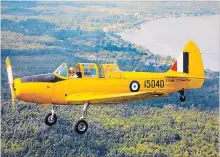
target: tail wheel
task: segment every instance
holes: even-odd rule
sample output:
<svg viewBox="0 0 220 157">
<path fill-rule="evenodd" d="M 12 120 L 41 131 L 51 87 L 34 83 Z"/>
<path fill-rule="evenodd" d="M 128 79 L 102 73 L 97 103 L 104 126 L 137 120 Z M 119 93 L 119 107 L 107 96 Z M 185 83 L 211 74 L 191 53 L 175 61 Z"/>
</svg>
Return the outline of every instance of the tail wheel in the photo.
<svg viewBox="0 0 220 157">
<path fill-rule="evenodd" d="M 74 127 L 75 132 L 79 134 L 83 134 L 87 131 L 88 127 L 88 123 L 84 120 L 82 119 L 78 121 L 77 121 Z"/>
<path fill-rule="evenodd" d="M 50 126 L 54 125 L 57 121 L 57 117 L 55 113 L 54 114 L 52 117 L 52 113 L 50 113 L 46 115 L 45 118 L 45 124 L 49 126 Z"/>
<path fill-rule="evenodd" d="M 186 100 L 186 96 L 182 95 L 180 97 L 180 101 L 183 102 L 187 101 Z"/>
</svg>

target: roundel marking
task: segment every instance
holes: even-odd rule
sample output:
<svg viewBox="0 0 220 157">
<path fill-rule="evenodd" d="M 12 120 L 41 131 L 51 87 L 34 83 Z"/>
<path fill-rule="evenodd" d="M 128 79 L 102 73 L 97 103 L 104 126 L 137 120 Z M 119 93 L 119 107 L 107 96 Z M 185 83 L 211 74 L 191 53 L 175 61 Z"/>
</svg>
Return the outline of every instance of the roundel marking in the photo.
<svg viewBox="0 0 220 157">
<path fill-rule="evenodd" d="M 133 92 L 138 92 L 140 88 L 140 86 L 139 82 L 135 81 L 132 81 L 130 84 L 130 91 Z"/>
</svg>

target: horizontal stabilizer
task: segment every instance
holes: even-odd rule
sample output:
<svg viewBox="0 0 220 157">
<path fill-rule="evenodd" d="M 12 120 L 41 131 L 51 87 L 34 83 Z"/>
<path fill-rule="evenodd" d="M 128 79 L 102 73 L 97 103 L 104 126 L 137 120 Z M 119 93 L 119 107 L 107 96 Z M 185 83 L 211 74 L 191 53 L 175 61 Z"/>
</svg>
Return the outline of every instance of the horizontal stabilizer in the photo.
<svg viewBox="0 0 220 157">
<path fill-rule="evenodd" d="M 170 75 L 165 76 L 168 78 L 172 78 L 179 79 L 177 78 L 182 79 L 207 79 L 207 77 L 203 77 L 193 76 L 178 76 L 172 75 L 174 76 Z"/>
</svg>

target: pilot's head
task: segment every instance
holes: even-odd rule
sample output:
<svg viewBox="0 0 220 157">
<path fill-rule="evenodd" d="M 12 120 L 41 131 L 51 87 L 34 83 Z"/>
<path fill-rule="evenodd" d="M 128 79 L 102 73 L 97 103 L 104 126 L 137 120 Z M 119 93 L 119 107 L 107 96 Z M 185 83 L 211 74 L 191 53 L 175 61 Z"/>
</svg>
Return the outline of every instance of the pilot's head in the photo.
<svg viewBox="0 0 220 157">
<path fill-rule="evenodd" d="M 72 67 L 70 67 L 69 70 L 69 74 L 75 74 L 75 69 Z"/>
</svg>

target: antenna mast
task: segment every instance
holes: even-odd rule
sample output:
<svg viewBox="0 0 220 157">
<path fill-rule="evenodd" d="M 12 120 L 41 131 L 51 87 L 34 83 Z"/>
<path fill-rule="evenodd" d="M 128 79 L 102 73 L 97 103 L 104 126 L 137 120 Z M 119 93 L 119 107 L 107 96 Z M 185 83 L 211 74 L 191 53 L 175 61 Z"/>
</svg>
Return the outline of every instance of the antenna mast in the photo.
<svg viewBox="0 0 220 157">
<path fill-rule="evenodd" d="M 133 71 L 134 72 L 136 72 L 136 70 L 139 66 L 142 61 L 139 62 L 139 63 Z"/>
</svg>

